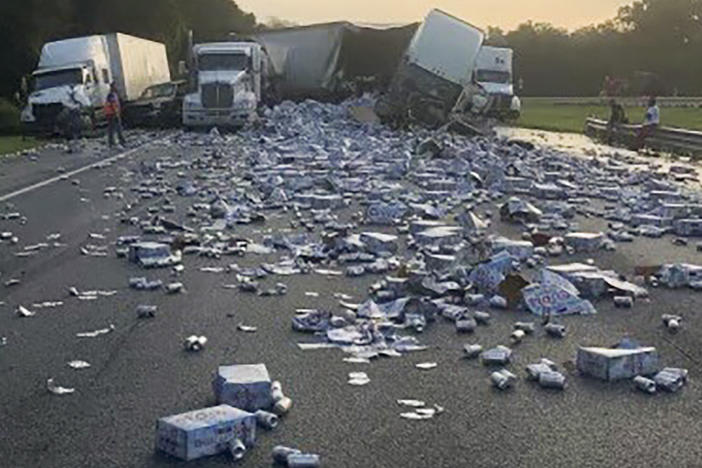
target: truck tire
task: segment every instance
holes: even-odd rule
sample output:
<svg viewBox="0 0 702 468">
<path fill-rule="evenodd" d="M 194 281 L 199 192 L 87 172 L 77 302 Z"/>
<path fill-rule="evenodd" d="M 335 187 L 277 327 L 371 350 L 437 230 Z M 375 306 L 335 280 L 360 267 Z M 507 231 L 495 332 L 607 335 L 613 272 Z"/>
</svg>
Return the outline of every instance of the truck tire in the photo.
<svg viewBox="0 0 702 468">
<path fill-rule="evenodd" d="M 374 108 L 375 113 L 382 120 L 390 119 L 395 113 L 389 97 L 386 95 L 382 95 L 376 102 Z"/>
<path fill-rule="evenodd" d="M 408 105 L 411 118 L 416 121 L 427 126 L 429 128 L 437 128 L 443 124 L 447 119 L 446 111 L 442 102 L 434 99 L 426 98 L 417 94 L 413 94 L 408 101 Z"/>
</svg>

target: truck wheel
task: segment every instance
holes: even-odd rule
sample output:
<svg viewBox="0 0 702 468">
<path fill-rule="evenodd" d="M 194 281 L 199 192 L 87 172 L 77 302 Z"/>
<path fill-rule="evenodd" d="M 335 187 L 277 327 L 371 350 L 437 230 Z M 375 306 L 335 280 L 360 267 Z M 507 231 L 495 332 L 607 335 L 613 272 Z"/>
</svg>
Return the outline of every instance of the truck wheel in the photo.
<svg viewBox="0 0 702 468">
<path fill-rule="evenodd" d="M 437 128 L 443 124 L 446 120 L 446 113 L 444 107 L 441 103 L 432 100 L 424 99 L 418 96 L 414 96 L 409 105 L 412 118 L 430 128 Z"/>
<path fill-rule="evenodd" d="M 394 113 L 388 97 L 386 96 L 381 96 L 376 102 L 374 108 L 376 115 L 382 120 L 388 119 L 393 116 Z"/>
</svg>

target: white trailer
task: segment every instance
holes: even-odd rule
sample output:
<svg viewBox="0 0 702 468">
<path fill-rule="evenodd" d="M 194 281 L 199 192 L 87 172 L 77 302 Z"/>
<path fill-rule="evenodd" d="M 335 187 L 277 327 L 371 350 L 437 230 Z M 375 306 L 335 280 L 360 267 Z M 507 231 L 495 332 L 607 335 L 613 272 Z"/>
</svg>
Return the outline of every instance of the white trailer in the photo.
<svg viewBox="0 0 702 468">
<path fill-rule="evenodd" d="M 110 86 L 114 81 L 124 104 L 137 99 L 148 86 L 171 81 L 165 46 L 160 43 L 119 33 L 113 33 L 66 39 L 48 43 L 43 46 L 37 68 L 33 73 L 33 91 L 28 98 L 28 102 L 21 115 L 21 121 L 28 132 L 54 132 L 57 117 L 65 107 L 80 108 L 85 121 L 94 124 L 103 119 L 103 109 Z"/>
<path fill-rule="evenodd" d="M 146 88 L 153 85 L 169 82 L 171 78 L 165 44 L 119 33 L 105 35 L 109 52 L 112 75 L 122 100 L 128 102 L 138 99 Z"/>
<path fill-rule="evenodd" d="M 484 33 L 478 28 L 466 22 L 440 10 L 434 9 L 428 15 L 415 34 L 408 48 L 406 56 L 408 62 L 461 87 L 468 85 L 471 79 L 477 58 L 484 40 Z"/>
<path fill-rule="evenodd" d="M 484 34 L 480 29 L 441 10 L 434 9 L 427 16 L 416 32 L 395 75 L 386 95 L 377 102 L 376 112 L 385 121 L 400 121 L 408 118 L 419 121 L 429 126 L 437 126 L 446 122 L 458 99 L 466 88 L 471 84 L 476 60 L 484 39 Z"/>
</svg>

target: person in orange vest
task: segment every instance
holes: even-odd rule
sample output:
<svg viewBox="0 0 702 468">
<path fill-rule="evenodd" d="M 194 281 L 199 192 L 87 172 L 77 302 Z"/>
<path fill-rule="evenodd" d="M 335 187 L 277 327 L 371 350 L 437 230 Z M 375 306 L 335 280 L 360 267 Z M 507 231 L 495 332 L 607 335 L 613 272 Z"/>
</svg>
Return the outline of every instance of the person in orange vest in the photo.
<svg viewBox="0 0 702 468">
<path fill-rule="evenodd" d="M 110 90 L 104 107 L 104 111 L 108 124 L 108 143 L 109 147 L 115 146 L 114 135 L 116 131 L 119 141 L 122 146 L 126 144 L 123 132 L 121 117 L 121 112 L 119 96 L 115 83 L 111 83 Z"/>
</svg>

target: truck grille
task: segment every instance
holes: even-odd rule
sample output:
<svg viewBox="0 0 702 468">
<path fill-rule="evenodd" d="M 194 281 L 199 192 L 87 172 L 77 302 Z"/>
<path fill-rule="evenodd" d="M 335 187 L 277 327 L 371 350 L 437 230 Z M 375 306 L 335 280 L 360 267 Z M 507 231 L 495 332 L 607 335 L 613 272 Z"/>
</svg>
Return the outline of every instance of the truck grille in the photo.
<svg viewBox="0 0 702 468">
<path fill-rule="evenodd" d="M 43 125 L 53 125 L 56 121 L 58 115 L 62 110 L 64 106 L 60 103 L 55 103 L 51 104 L 34 104 L 32 110 L 35 118 L 37 122 Z"/>
<path fill-rule="evenodd" d="M 494 103 L 494 108 L 500 110 L 509 110 L 511 107 L 512 99 L 511 95 L 502 94 L 493 95 Z"/>
<path fill-rule="evenodd" d="M 209 83 L 202 85 L 202 96 L 203 106 L 206 108 L 231 108 L 233 104 L 233 88 L 231 85 L 223 83 Z"/>
</svg>

